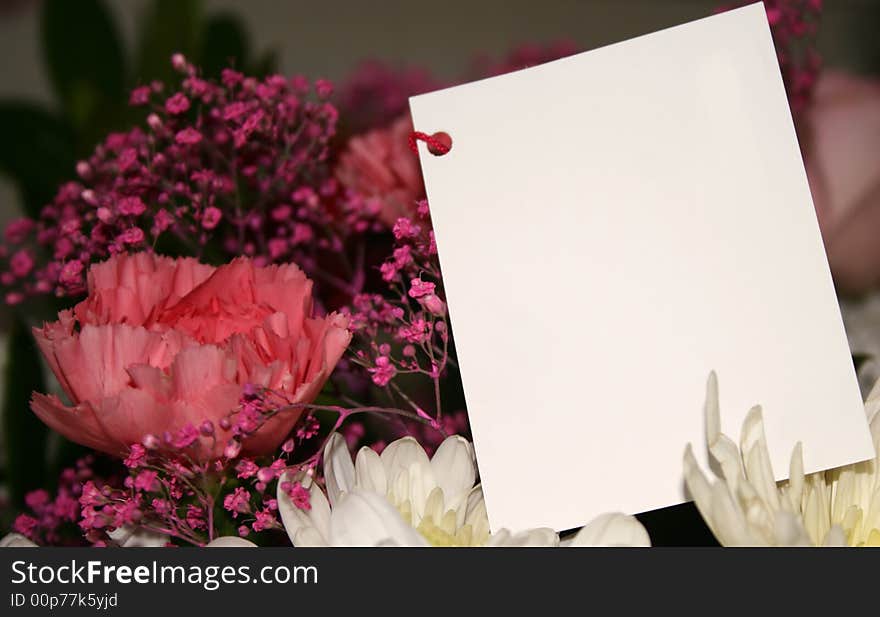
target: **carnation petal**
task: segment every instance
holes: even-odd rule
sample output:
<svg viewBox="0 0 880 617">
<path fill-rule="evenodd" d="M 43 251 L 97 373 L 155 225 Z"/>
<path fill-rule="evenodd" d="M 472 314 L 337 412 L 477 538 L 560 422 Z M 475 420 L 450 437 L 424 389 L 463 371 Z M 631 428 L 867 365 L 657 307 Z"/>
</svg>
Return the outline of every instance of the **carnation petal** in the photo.
<svg viewBox="0 0 880 617">
<path fill-rule="evenodd" d="M 39 393 L 33 393 L 30 406 L 33 412 L 49 427 L 74 442 L 104 452 L 119 454 L 123 444 L 109 435 L 98 421 L 94 409 L 88 402 L 72 407 L 67 407 L 54 395 L 46 395 Z"/>
</svg>

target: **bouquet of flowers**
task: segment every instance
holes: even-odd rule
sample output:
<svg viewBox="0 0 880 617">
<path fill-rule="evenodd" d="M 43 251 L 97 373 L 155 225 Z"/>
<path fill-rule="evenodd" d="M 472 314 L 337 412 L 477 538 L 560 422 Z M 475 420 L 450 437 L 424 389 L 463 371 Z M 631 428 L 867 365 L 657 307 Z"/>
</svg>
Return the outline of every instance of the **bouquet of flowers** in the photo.
<svg viewBox="0 0 880 617">
<path fill-rule="evenodd" d="M 2 544 L 127 546 L 332 545 L 559 545 L 559 535 L 548 529 L 489 531 L 459 378 L 437 251 L 417 155 L 410 146 L 416 135 L 406 108 L 407 96 L 445 85 L 424 72 L 367 63 L 337 91 L 327 81 L 272 75 L 259 79 L 227 67 L 213 80 L 179 53 L 170 58 L 178 83 L 149 82 L 132 90 L 129 103 L 143 119 L 127 132 L 109 134 L 35 218 L 23 218 L 8 224 L 0 251 L 0 283 L 5 304 L 31 314 L 48 300 L 64 305 L 53 320 L 33 324 L 33 336 L 58 387 L 32 395 L 29 411 L 63 437 L 84 447 L 83 455 L 60 475 L 55 490 L 31 490 Z M 718 540 L 729 544 L 878 543 L 877 461 L 805 478 L 795 451 L 791 479 L 777 488 L 769 471 L 759 410 L 748 417 L 740 450 L 719 431 L 715 378 L 711 378 L 707 402 L 707 439 L 724 476 L 713 484 L 702 475 L 688 449 L 683 474 L 701 512 Z M 812 36 L 819 2 L 767 3 L 795 110 L 807 106 L 818 63 L 814 54 L 790 54 Z M 598 517 L 565 542 L 574 545 L 649 545 L 648 533 L 634 517 L 613 513 Z M 494 75 L 568 55 L 577 49 L 563 45 L 519 49 L 503 62 L 479 64 L 470 77 Z M 875 416 L 871 426 L 877 442 L 880 426 Z"/>
</svg>

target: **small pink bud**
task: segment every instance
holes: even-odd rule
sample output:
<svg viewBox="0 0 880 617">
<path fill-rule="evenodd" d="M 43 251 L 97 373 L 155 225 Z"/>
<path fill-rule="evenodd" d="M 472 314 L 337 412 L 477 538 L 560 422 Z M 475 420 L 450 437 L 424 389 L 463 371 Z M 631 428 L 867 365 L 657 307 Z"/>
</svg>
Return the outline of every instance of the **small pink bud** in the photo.
<svg viewBox="0 0 880 617">
<path fill-rule="evenodd" d="M 293 439 L 289 439 L 283 443 L 281 447 L 282 451 L 289 454 L 290 453 L 294 450 L 294 441 Z"/>
<path fill-rule="evenodd" d="M 181 72 L 185 71 L 187 67 L 187 63 L 186 59 L 184 55 L 180 53 L 173 54 L 171 59 L 172 65 L 174 69 Z"/>
<path fill-rule="evenodd" d="M 421 298 L 420 301 L 424 308 L 434 315 L 437 316 L 441 316 L 445 314 L 446 308 L 445 304 L 437 295 L 432 293 Z"/>
<path fill-rule="evenodd" d="M 79 161 L 76 165 L 76 172 L 78 176 L 85 179 L 91 174 L 91 166 L 85 161 Z"/>
<path fill-rule="evenodd" d="M 241 443 L 235 439 L 231 439 L 227 445 L 224 450 L 224 455 L 227 459 L 231 459 L 236 458 L 240 454 L 241 450 Z"/>
<path fill-rule="evenodd" d="M 143 437 L 142 442 L 145 448 L 149 450 L 153 450 L 157 449 L 160 445 L 160 441 L 154 434 L 148 434 Z"/>
<path fill-rule="evenodd" d="M 200 426 L 200 430 L 201 434 L 205 436 L 211 436 L 214 432 L 214 427 L 213 423 L 209 420 L 204 420 Z"/>
<path fill-rule="evenodd" d="M 84 201 L 90 205 L 96 205 L 97 202 L 94 191 L 90 189 L 86 189 L 81 192 L 81 197 Z"/>
<path fill-rule="evenodd" d="M 224 417 L 220 419 L 219 424 L 220 428 L 225 431 L 230 429 L 231 428 L 231 424 L 228 418 Z"/>
<path fill-rule="evenodd" d="M 162 125 L 162 121 L 157 114 L 153 113 L 148 115 L 147 120 L 148 125 L 152 130 L 157 131 Z"/>
<path fill-rule="evenodd" d="M 106 223 L 111 222 L 112 218 L 112 213 L 110 209 L 102 206 L 97 209 L 96 213 L 97 217 L 101 222 Z"/>
<path fill-rule="evenodd" d="M 263 467 L 258 471 L 257 476 L 259 482 L 264 483 L 269 483 L 274 477 L 274 472 L 271 468 Z"/>
</svg>

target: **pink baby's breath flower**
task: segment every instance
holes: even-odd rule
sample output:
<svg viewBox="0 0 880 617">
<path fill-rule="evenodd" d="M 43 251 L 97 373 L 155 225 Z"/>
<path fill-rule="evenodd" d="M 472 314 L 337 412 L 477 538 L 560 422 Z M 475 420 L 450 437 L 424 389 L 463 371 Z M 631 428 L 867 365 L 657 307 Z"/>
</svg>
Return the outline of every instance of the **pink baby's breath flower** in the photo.
<svg viewBox="0 0 880 617">
<path fill-rule="evenodd" d="M 10 271 L 17 277 L 23 277 L 30 273 L 34 266 L 34 260 L 29 251 L 23 248 L 15 253 L 10 260 Z"/>
<path fill-rule="evenodd" d="M 420 278 L 413 278 L 410 283 L 411 285 L 408 295 L 413 298 L 417 299 L 434 293 L 435 287 L 434 283 L 422 281 Z"/>
<path fill-rule="evenodd" d="M 120 199 L 118 206 L 118 210 L 122 215 L 137 216 L 146 211 L 146 206 L 139 197 L 128 197 Z"/>
<path fill-rule="evenodd" d="M 383 387 L 387 385 L 396 374 L 397 372 L 396 368 L 387 356 L 381 356 L 377 358 L 376 357 L 375 366 L 368 369 L 369 372 L 372 376 L 372 381 L 378 386 Z"/>
<path fill-rule="evenodd" d="M 206 229 L 214 229 L 219 223 L 222 217 L 222 213 L 217 207 L 210 207 L 205 210 L 202 219 L 202 226 Z"/>
<path fill-rule="evenodd" d="M 191 127 L 188 127 L 176 133 L 175 137 L 175 141 L 180 144 L 187 145 L 193 145 L 199 143 L 203 138 L 201 133 L 197 130 Z"/>
<path fill-rule="evenodd" d="M 146 105 L 149 101 L 151 93 L 151 88 L 148 86 L 142 86 L 135 88 L 131 91 L 129 101 L 130 105 L 135 106 L 139 106 Z"/>
<path fill-rule="evenodd" d="M 182 93 L 178 92 L 166 100 L 165 108 L 169 113 L 174 115 L 186 112 L 190 107 L 190 102 L 186 96 Z"/>
<path fill-rule="evenodd" d="M 309 491 L 299 482 L 284 482 L 282 485 L 282 490 L 284 490 L 291 499 L 296 507 L 302 510 L 307 511 L 311 510 L 310 495 Z"/>
</svg>

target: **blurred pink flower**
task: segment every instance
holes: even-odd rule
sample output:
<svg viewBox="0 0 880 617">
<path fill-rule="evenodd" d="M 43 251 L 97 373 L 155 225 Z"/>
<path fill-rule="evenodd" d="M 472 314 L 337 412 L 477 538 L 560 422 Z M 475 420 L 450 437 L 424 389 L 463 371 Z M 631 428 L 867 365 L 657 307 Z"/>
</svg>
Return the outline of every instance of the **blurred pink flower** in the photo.
<svg viewBox="0 0 880 617">
<path fill-rule="evenodd" d="M 91 268 L 88 275 L 88 298 L 34 332 L 41 349 L 73 406 L 65 406 L 55 395 L 33 394 L 31 408 L 47 425 L 75 442 L 112 454 L 121 454 L 148 435 L 180 435 L 189 427 L 193 437 L 175 447 L 191 447 L 190 456 L 204 461 L 221 455 L 232 433 L 219 422 L 239 406 L 245 385 L 271 389 L 290 404 L 312 402 L 350 342 L 347 317 L 335 314 L 320 318 L 312 317 L 312 282 L 293 264 L 258 268 L 246 257 L 217 268 L 199 263 L 193 258 L 173 259 L 142 252 L 133 255 L 121 254 Z M 300 408 L 275 414 L 242 444 L 245 452 L 262 455 L 279 447 L 303 412 Z M 198 434 L 191 428 L 209 421 L 212 429 Z"/>
<path fill-rule="evenodd" d="M 393 122 L 389 127 L 375 130 L 351 138 L 341 156 L 336 172 L 337 177 L 344 186 L 367 197 L 379 200 L 381 207 L 379 218 L 390 229 L 400 217 L 415 217 L 417 201 L 424 197 L 424 187 L 418 158 L 409 148 L 409 136 L 413 129 L 412 122 L 408 114 Z"/>
<path fill-rule="evenodd" d="M 880 283 L 880 244 L 876 239 L 880 231 L 880 82 L 832 71 L 825 71 L 821 75 L 814 91 L 812 103 L 804 112 L 802 123 L 806 166 L 814 201 L 831 267 L 838 289 L 845 292 L 862 292 Z"/>
</svg>

